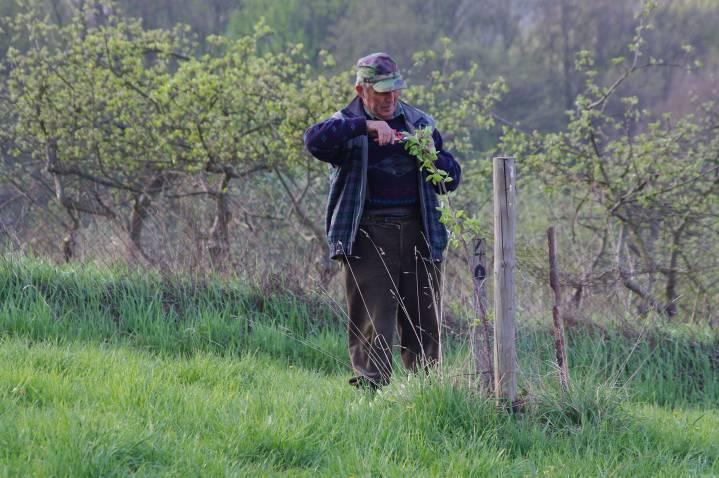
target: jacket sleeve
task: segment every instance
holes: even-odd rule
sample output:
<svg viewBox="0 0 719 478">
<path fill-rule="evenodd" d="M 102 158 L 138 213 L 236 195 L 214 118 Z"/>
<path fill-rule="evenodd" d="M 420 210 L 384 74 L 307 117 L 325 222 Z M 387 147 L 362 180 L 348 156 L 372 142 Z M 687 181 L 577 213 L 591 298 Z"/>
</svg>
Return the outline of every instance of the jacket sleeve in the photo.
<svg viewBox="0 0 719 478">
<path fill-rule="evenodd" d="M 363 118 L 352 118 L 346 119 L 333 117 L 309 127 L 305 132 L 303 138 L 306 149 L 316 158 L 322 161 L 337 165 L 340 161 L 341 153 L 346 144 L 350 139 L 367 134 L 366 120 Z"/>
<path fill-rule="evenodd" d="M 443 149 L 443 141 L 439 132 L 436 128 L 432 135 L 436 150 L 438 151 L 438 157 L 435 163 L 436 167 L 447 172 L 452 181 L 444 184 L 442 189 L 439 184 L 434 186 L 436 192 L 440 194 L 456 190 L 461 180 L 461 168 L 459 164 L 452 154 Z"/>
</svg>

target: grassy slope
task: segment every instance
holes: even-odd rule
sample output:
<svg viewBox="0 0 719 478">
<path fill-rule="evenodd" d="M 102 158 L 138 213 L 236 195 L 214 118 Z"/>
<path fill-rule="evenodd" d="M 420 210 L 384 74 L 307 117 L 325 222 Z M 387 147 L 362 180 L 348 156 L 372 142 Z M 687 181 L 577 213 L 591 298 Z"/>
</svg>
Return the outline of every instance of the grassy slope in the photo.
<svg viewBox="0 0 719 478">
<path fill-rule="evenodd" d="M 194 284 L 162 281 L 121 272 L 103 273 L 86 268 L 55 270 L 39 263 L 4 261 L 0 267 L 0 359 L 0 375 L 0 476 L 174 476 L 227 475 L 250 476 L 284 474 L 295 476 L 486 476 L 490 475 L 547 476 L 656 476 L 719 475 L 719 381 L 706 352 L 712 348 L 690 347 L 677 338 L 639 346 L 625 367 L 625 358 L 632 345 L 625 340 L 572 336 L 570 361 L 577 388 L 568 399 L 560 399 L 549 385 L 550 342 L 541 332 L 523 331 L 519 343 L 532 398 L 530 410 L 520 417 L 507 416 L 451 380 L 396 377 L 392 385 L 374 397 L 347 387 L 342 330 L 327 310 L 283 294 L 263 294 L 231 284 Z M 643 364 L 626 394 L 606 384 L 609 377 L 625 378 Z M 457 351 L 444 374 L 461 373 L 462 351 Z"/>
</svg>

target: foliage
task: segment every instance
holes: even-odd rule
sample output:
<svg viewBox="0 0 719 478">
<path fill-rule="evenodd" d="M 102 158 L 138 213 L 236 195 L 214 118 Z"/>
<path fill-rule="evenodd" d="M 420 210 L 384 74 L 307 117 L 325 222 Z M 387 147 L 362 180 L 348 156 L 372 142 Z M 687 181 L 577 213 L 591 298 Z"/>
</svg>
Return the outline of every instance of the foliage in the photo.
<svg viewBox="0 0 719 478">
<path fill-rule="evenodd" d="M 420 171 L 427 171 L 426 181 L 430 182 L 434 185 L 446 184 L 454 179 L 449 177 L 447 172 L 436 167 L 435 162 L 438 157 L 438 153 L 434 146 L 432 139 L 433 128 L 428 127 L 419 129 L 413 134 L 404 134 L 401 139 L 404 141 L 404 147 L 411 155 L 416 157 L 419 163 Z"/>
<path fill-rule="evenodd" d="M 45 20 L 37 10 L 30 9 L 9 23 L 16 39 L 34 45 L 26 51 L 10 50 L 9 104 L 17 118 L 5 139 L 11 145 L 16 169 L 6 177 L 36 175 L 43 165 L 58 204 L 72 220 L 64 245 L 66 258 L 83 215 L 96 215 L 117 222 L 127 233 L 131 259 L 144 258 L 149 264 L 157 261 L 143 249 L 142 231 L 151 207 L 163 197 L 205 196 L 216 205 L 206 228 L 207 243 L 214 264 L 225 264 L 229 253 L 231 213 L 227 205 L 232 184 L 248 176 L 271 171 L 284 192 L 300 228 L 310 231 L 313 242 L 324 244 L 324 235 L 299 199 L 325 174 L 305 153 L 300 133 L 308 125 L 329 115 L 348 99 L 351 71 L 327 75 L 314 71 L 306 62 L 301 45 L 287 45 L 267 51 L 262 45 L 271 30 L 261 22 L 252 34 L 235 40 L 219 36 L 209 37 L 202 51 L 183 26 L 170 30 L 144 30 L 140 21 L 118 17 L 109 6 L 99 18 L 95 9 L 78 12 L 64 27 Z M 487 86 L 479 80 L 477 64 L 465 71 L 446 64 L 441 70 L 431 68 L 407 93 L 407 98 L 434 113 L 442 124 L 448 146 L 457 156 L 473 152 L 472 132 L 492 126 L 489 112 L 506 88 L 501 79 Z M 417 73 L 436 56 L 432 51 L 415 55 Z M 444 41 L 441 56 L 452 58 L 449 41 Z M 330 54 L 320 53 L 328 68 L 334 61 Z M 305 186 L 297 185 L 297 175 L 306 175 Z M 28 187 L 15 180 L 15 187 L 26 191 Z M 262 214 L 246 209 L 246 214 Z"/>
<path fill-rule="evenodd" d="M 73 221 L 73 231 L 79 227 L 79 216 L 84 213 L 106 217 L 121 224 L 128 232 L 129 242 L 140 255 L 141 218 L 145 214 L 150 198 L 162 190 L 176 164 L 168 138 L 169 127 L 161 119 L 168 108 L 158 97 L 158 92 L 170 76 L 178 61 L 182 61 L 193 47 L 186 28 L 179 27 L 171 31 L 143 29 L 139 20 L 124 20 L 111 16 L 100 26 L 93 26 L 87 19 L 87 12 L 78 12 L 73 21 L 61 27 L 38 18 L 39 12 L 32 9 L 18 15 L 10 25 L 15 36 L 26 40 L 31 47 L 23 53 L 11 47 L 7 55 L 9 100 L 17 119 L 5 134 L 12 146 L 15 169 L 6 176 L 20 188 L 30 187 L 21 178 L 33 174 L 43 165 L 50 178 L 54 195 Z M 117 205 L 132 202 L 126 213 Z"/>
<path fill-rule="evenodd" d="M 417 130 L 414 134 L 406 133 L 402 135 L 406 150 L 418 160 L 420 171 L 426 171 L 426 181 L 431 182 L 443 195 L 447 193 L 445 185 L 453 180 L 446 171 L 438 168 L 435 163 L 438 157 L 432 137 L 433 129 L 429 127 Z M 457 247 L 461 244 L 465 246 L 465 253 L 468 242 L 479 232 L 479 219 L 475 217 L 471 218 L 467 216 L 465 211 L 452 208 L 451 204 L 447 198 L 446 204 L 442 204 L 439 208 L 441 215 L 440 220 L 451 233 L 450 243 L 453 247 Z"/>
<path fill-rule="evenodd" d="M 14 132 L 18 149 L 16 154 L 27 153 L 35 159 L 44 159 L 44 146 L 50 137 L 58 142 L 59 163 L 73 163 L 88 171 L 100 168 L 97 163 L 128 172 L 138 167 L 137 157 L 154 156 L 161 164 L 163 156 L 163 135 L 145 136 L 157 132 L 148 118 L 163 107 L 154 100 L 154 90 L 166 80 L 175 55 L 187 48 L 181 32 L 144 31 L 138 21 L 117 23 L 104 28 L 86 30 L 84 24 L 79 21 L 64 29 L 41 21 L 30 12 L 16 17 L 14 25 L 18 35 L 26 35 L 34 47 L 23 53 L 12 48 L 8 52 L 10 98 L 17 110 L 18 122 Z M 88 152 L 92 151 L 96 157 L 94 163 Z"/>
<path fill-rule="evenodd" d="M 349 57 L 286 43 L 270 27 L 309 20 L 303 16 L 268 16 L 268 23 L 258 23 L 246 36 L 196 38 L 187 26 L 151 30 L 142 21 L 122 16 L 118 3 L 102 2 L 78 11 L 68 7 L 61 16 L 48 15 L 48 5 L 30 2 L 8 11 L 20 14 L 6 23 L 4 33 L 13 46 L 5 59 L 0 101 L 4 124 L 0 137 L 4 155 L 3 186 L 30 203 L 39 216 L 50 213 L 61 217 L 63 259 L 72 259 L 80 233 L 107 222 L 117 229 L 128 260 L 164 267 L 156 251 L 180 225 L 174 201 L 192 197 L 194 247 L 207 252 L 213 270 L 233 267 L 232 243 L 240 243 L 238 230 L 259 238 L 256 224 L 277 243 L 272 258 L 284 257 L 284 247 L 308 247 L 307 257 L 323 257 L 324 235 L 320 220 L 326 185 L 326 169 L 303 150 L 301 132 L 310 124 L 329 116 L 352 97 Z M 442 219 L 450 230 L 452 246 L 466 245 L 473 236 L 488 237 L 489 157 L 499 153 L 517 156 L 522 195 L 528 205 L 520 235 L 535 243 L 543 221 L 562 222 L 571 232 L 572 250 L 581 258 L 566 266 L 565 284 L 573 289 L 577 304 L 590 288 L 621 284 L 638 297 L 638 308 L 676 314 L 679 301 L 712 304 L 718 285 L 711 275 L 716 258 L 716 104 L 706 101 L 691 115 L 654 115 L 648 102 L 657 98 L 634 86 L 643 78 L 666 83 L 680 73 L 677 63 L 691 64 L 690 49 L 665 48 L 672 56 L 664 62 L 653 51 L 666 40 L 641 17 L 624 19 L 627 6 L 611 10 L 610 18 L 623 17 L 621 25 L 602 24 L 579 35 L 580 20 L 596 11 L 568 0 L 560 5 L 542 2 L 504 23 L 498 21 L 476 62 L 462 36 L 475 32 L 476 6 L 459 0 L 452 3 L 467 16 L 454 24 L 435 1 L 416 5 L 411 14 L 432 14 L 431 32 L 450 30 L 445 37 L 434 35 L 431 49 L 417 52 L 403 47 L 398 56 L 410 85 L 403 98 L 434 116 L 446 146 L 463 164 L 461 192 L 445 198 Z M 524 98 L 521 88 L 508 94 L 510 84 L 532 85 L 551 77 L 552 88 L 567 82 L 572 103 L 565 128 L 546 132 L 554 122 L 542 120 L 540 133 L 502 117 L 510 102 Z M 550 76 L 530 69 L 517 76 L 495 76 L 493 55 L 504 56 L 508 67 L 520 60 L 517 44 L 535 54 L 566 35 L 572 42 L 534 59 L 563 65 Z M 514 36 L 520 17 L 536 9 L 549 24 L 546 35 Z M 563 69 L 578 45 L 605 37 L 609 31 L 612 42 L 579 55 L 579 70 Z M 156 234 L 153 251 L 145 231 L 154 211 L 167 207 L 166 227 Z M 623 52 L 613 45 L 627 24 L 641 26 L 629 50 Z M 325 284 L 337 270 L 319 259 L 313 264 Z M 485 2 L 497 20 L 511 15 L 491 0 Z M 346 4 L 329 1 L 325 12 L 329 19 Z M 544 95 L 554 108 L 566 106 L 554 92 Z M 687 1 L 681 15 L 695 15 L 697 6 Z M 259 4 L 242 4 L 250 17 L 260 10 Z M 429 178 L 439 184 L 443 173 L 434 170 Z M 553 18 L 564 15 L 570 20 L 570 28 Z M 545 265 L 525 264 L 540 275 Z M 301 10 L 314 2 L 296 2 L 292 7 Z M 532 259 L 532 252 L 520 253 L 520 260 Z M 279 224 L 288 238 L 273 233 Z M 690 74 L 700 78 L 700 70 L 691 67 Z M 141 6 L 120 3 L 131 11 Z M 658 6 L 657 19 L 667 10 Z"/>
<path fill-rule="evenodd" d="M 328 102 L 338 103 L 330 93 L 344 76 L 329 79 L 309 75 L 299 46 L 289 46 L 280 53 L 259 52 L 258 42 L 269 32 L 262 24 L 252 35 L 233 42 L 221 37 L 210 38 L 214 50 L 201 55 L 185 27 L 179 26 L 172 30 L 144 30 L 140 21 L 107 15 L 98 26 L 88 22 L 88 12 L 79 12 L 66 26 L 57 26 L 38 17 L 40 13 L 32 9 L 16 17 L 10 25 L 16 37 L 34 45 L 24 53 L 12 48 L 9 53 L 8 103 L 17 118 L 5 135 L 5 142 L 12 145 L 15 169 L 5 177 L 17 178 L 36 173 L 43 162 L 59 204 L 73 220 L 72 230 L 78 230 L 81 214 L 101 216 L 119 222 L 128 233 L 130 247 L 149 262 L 154 262 L 143 250 L 141 239 L 144 218 L 157 195 L 172 196 L 204 193 L 218 203 L 210 232 L 217 260 L 225 256 L 229 239 L 227 225 L 231 218 L 225 202 L 230 180 L 281 164 L 291 167 L 304 158 L 299 131 L 319 115 L 329 114 Z M 196 185 L 191 189 L 183 178 L 189 176 L 206 178 L 205 173 L 221 175 L 218 186 Z M 303 90 L 317 87 L 322 94 L 308 95 Z M 14 181 L 17 188 L 28 190 L 22 181 Z"/>
<path fill-rule="evenodd" d="M 390 8 L 380 1 L 334 0 L 244 0 L 156 0 L 152 2 L 137 0 L 118 0 L 112 3 L 114 14 L 142 19 L 145 28 L 171 28 L 178 23 L 189 24 L 201 41 L 200 50 L 206 50 L 204 39 L 213 33 L 238 38 L 253 34 L 255 24 L 263 18 L 274 33 L 264 38 L 262 47 L 278 52 L 288 43 L 302 43 L 310 64 L 316 69 L 322 69 L 321 50 L 330 51 L 339 61 L 340 69 L 370 51 L 387 50 L 406 68 L 416 51 L 441 50 L 441 39 L 448 36 L 453 42 L 455 55 L 451 62 L 459 69 L 466 69 L 471 62 L 478 62 L 483 78 L 505 77 L 514 94 L 504 97 L 497 114 L 504 120 L 546 132 L 566 124 L 565 111 L 572 108 L 573 99 L 582 89 L 582 77 L 573 69 L 574 55 L 579 50 L 593 51 L 600 77 L 604 75 L 633 34 L 636 23 L 634 16 L 644 0 L 549 1 L 545 0 L 411 0 Z M 711 76 L 718 64 L 719 53 L 715 26 L 719 13 L 711 0 L 658 1 L 655 30 L 649 33 L 647 55 L 657 57 L 673 56 L 684 45 L 691 44 L 708 67 L 706 72 L 688 75 L 668 69 L 655 72 L 651 81 L 634 82 L 626 87 L 657 111 L 663 110 L 680 111 L 690 89 L 704 98 L 711 97 Z M 72 8 L 89 2 L 60 0 L 31 0 L 49 20 L 64 25 L 72 16 Z M 17 4 L 31 1 L 4 0 L 0 7 L 5 14 L 13 15 Z"/>
<path fill-rule="evenodd" d="M 231 38 L 239 38 L 252 33 L 257 22 L 262 20 L 271 28 L 271 34 L 264 41 L 265 45 L 275 52 L 283 51 L 288 44 L 301 44 L 310 57 L 313 65 L 320 66 L 320 52 L 328 47 L 327 39 L 330 35 L 329 30 L 337 18 L 342 16 L 349 7 L 350 0 L 316 0 L 312 1 L 300 0 L 267 1 L 263 0 L 246 0 L 231 14 L 227 28 L 226 35 Z"/>
<path fill-rule="evenodd" d="M 478 63 L 471 63 L 467 69 L 453 67 L 451 61 L 455 55 L 451 41 L 444 37 L 439 51 L 424 51 L 415 53 L 410 74 L 425 73 L 418 83 L 410 87 L 405 95 L 407 101 L 419 105 L 432 113 L 443 136 L 444 148 L 453 153 L 461 162 L 463 169 L 462 190 L 470 193 L 452 199 L 445 197 L 445 204 L 441 205 L 442 216 L 441 220 L 451 232 L 450 243 L 452 247 L 463 247 L 465 254 L 469 253 L 468 244 L 482 231 L 486 232 L 485 222 L 478 217 L 479 211 L 474 193 L 483 190 L 489 179 L 491 171 L 488 162 L 482 161 L 483 149 L 489 147 L 478 139 L 496 126 L 493 112 L 508 90 L 507 83 L 501 76 L 490 83 L 482 82 Z M 422 166 L 430 171 L 428 178 L 441 189 L 441 184 L 453 180 L 433 165 L 436 156 L 429 132 L 418 131 L 415 137 L 410 136 L 406 147 L 414 150 Z"/>
<path fill-rule="evenodd" d="M 637 295 L 640 312 L 649 309 L 675 316 L 682 295 L 689 292 L 710 297 L 714 294 L 711 270 L 716 270 L 717 209 L 719 144 L 713 132 L 719 123 L 719 114 L 716 103 L 711 101 L 699 105 L 696 113 L 673 119 L 670 114 L 652 115 L 635 96 L 621 96 L 618 92 L 623 83 L 647 69 L 668 68 L 670 63 L 652 58 L 644 58 L 644 33 L 653 27 L 648 21 L 652 9 L 646 9 L 630 48 L 630 59 L 617 58 L 615 62 L 620 72 L 616 80 L 606 87 L 597 83 L 598 74 L 590 52 L 580 52 L 577 64 L 586 80 L 584 93 L 577 96 L 574 110 L 569 113 L 569 122 L 565 130 L 544 134 L 536 132 L 530 135 L 508 129 L 503 139 L 505 150 L 514 152 L 527 167 L 531 176 L 540 180 L 552 197 L 569 199 L 566 207 L 556 212 L 563 222 L 571 226 L 573 243 L 593 243 L 594 256 L 574 269 L 575 276 L 568 281 L 580 295 L 582 288 L 615 279 Z M 690 62 L 674 61 L 676 65 Z"/>
</svg>

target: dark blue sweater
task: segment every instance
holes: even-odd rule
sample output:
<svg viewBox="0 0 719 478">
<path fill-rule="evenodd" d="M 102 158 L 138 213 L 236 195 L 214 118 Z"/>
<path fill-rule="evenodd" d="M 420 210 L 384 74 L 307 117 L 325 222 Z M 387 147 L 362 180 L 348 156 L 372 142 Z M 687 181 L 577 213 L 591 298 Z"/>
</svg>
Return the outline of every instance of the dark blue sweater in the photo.
<svg viewBox="0 0 719 478">
<path fill-rule="evenodd" d="M 380 145 L 370 139 L 368 147 L 368 163 L 367 178 L 368 184 L 367 205 L 371 208 L 393 207 L 417 204 L 419 202 L 417 176 L 418 161 L 405 150 L 403 143 Z M 351 138 L 367 134 L 366 118 L 336 119 L 332 118 L 310 127 L 306 134 L 306 143 L 309 152 L 319 159 L 334 164 L 337 157 L 337 149 Z M 435 164 L 438 168 L 446 171 L 453 180 L 445 185 L 448 191 L 455 190 L 459 183 L 460 169 L 450 153 L 442 150 L 443 143 L 440 133 L 435 129 L 433 133 L 434 144 L 439 154 Z M 399 131 L 407 131 L 404 117 L 401 115 L 387 122 L 390 127 Z"/>
</svg>

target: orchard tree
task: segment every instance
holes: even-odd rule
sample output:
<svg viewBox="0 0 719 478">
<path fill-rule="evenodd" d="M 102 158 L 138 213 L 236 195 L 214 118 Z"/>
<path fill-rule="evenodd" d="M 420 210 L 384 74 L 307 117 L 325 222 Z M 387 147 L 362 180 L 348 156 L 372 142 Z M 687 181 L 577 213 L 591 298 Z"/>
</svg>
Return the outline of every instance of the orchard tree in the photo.
<svg viewBox="0 0 719 478">
<path fill-rule="evenodd" d="M 201 174 L 219 176 L 216 184 L 205 188 L 206 194 L 212 197 L 215 204 L 213 221 L 208 234 L 210 255 L 214 264 L 225 264 L 230 254 L 230 223 L 232 216 L 229 206 L 229 194 L 237 194 L 245 214 L 253 215 L 258 212 L 250 210 L 258 205 L 244 204 L 242 190 L 232 187 L 233 181 L 271 172 L 288 199 L 286 210 L 294 214 L 300 228 L 309 230 L 314 241 L 324 242 L 323 232 L 306 212 L 295 178 L 307 177 L 304 191 L 317 184 L 314 180 L 317 167 L 303 152 L 301 133 L 314 117 L 331 113 L 330 104 L 337 104 L 335 93 L 339 90 L 337 78 L 318 77 L 308 66 L 301 45 L 288 45 L 280 52 L 262 51 L 261 42 L 271 31 L 261 22 L 252 35 L 235 40 L 224 37 L 212 37 L 208 39 L 213 48 L 208 54 L 182 64 L 163 92 L 166 100 L 172 107 L 167 121 L 173 125 L 172 142 L 188 155 Z"/>
<path fill-rule="evenodd" d="M 716 134 L 719 118 L 716 101 L 698 104 L 696 113 L 677 118 L 669 114 L 653 115 L 644 108 L 637 97 L 619 95 L 620 87 L 631 78 L 687 64 L 687 57 L 670 64 L 644 55 L 644 32 L 650 28 L 651 7 L 641 13 L 635 38 L 629 46 L 629 56 L 613 60 L 620 74 L 607 87 L 596 83 L 597 73 L 590 52 L 581 52 L 576 63 L 586 79 L 584 92 L 577 96 L 566 130 L 554 133 L 529 135 L 508 130 L 503 139 L 503 147 L 519 156 L 528 169 L 525 175 L 541 179 L 555 204 L 558 216 L 569 225 L 573 246 L 595 251 L 575 266 L 565 280 L 574 290 L 574 303 L 578 306 L 586 290 L 592 286 L 618 282 L 634 295 L 640 313 L 653 312 L 675 316 L 684 294 L 710 299 L 716 295 L 716 281 L 712 273 L 719 266 L 717 262 L 719 170 L 719 142 Z M 612 111 L 621 110 L 621 114 L 609 114 L 610 106 Z"/>
<path fill-rule="evenodd" d="M 65 242 L 65 249 L 80 225 L 80 215 L 85 214 L 107 218 L 122 230 L 128 258 L 133 261 L 154 262 L 144 251 L 142 245 L 143 226 L 153 199 L 165 189 L 178 169 L 178 158 L 168 141 L 168 130 L 163 119 L 168 110 L 159 94 L 178 62 L 186 61 L 192 49 L 186 29 L 180 28 L 171 31 L 144 30 L 139 20 L 123 20 L 111 16 L 100 26 L 88 26 L 86 12 L 77 12 L 70 23 L 61 27 L 45 21 L 33 10 L 15 17 L 13 27 L 17 38 L 26 38 L 31 48 L 23 52 L 10 48 L 7 59 L 9 100 L 15 109 L 16 121 L 11 133 L 14 144 L 13 152 L 17 173 L 36 171 L 42 166 L 47 176 L 47 185 L 52 191 L 58 204 L 64 208 L 73 225 Z"/>
</svg>

